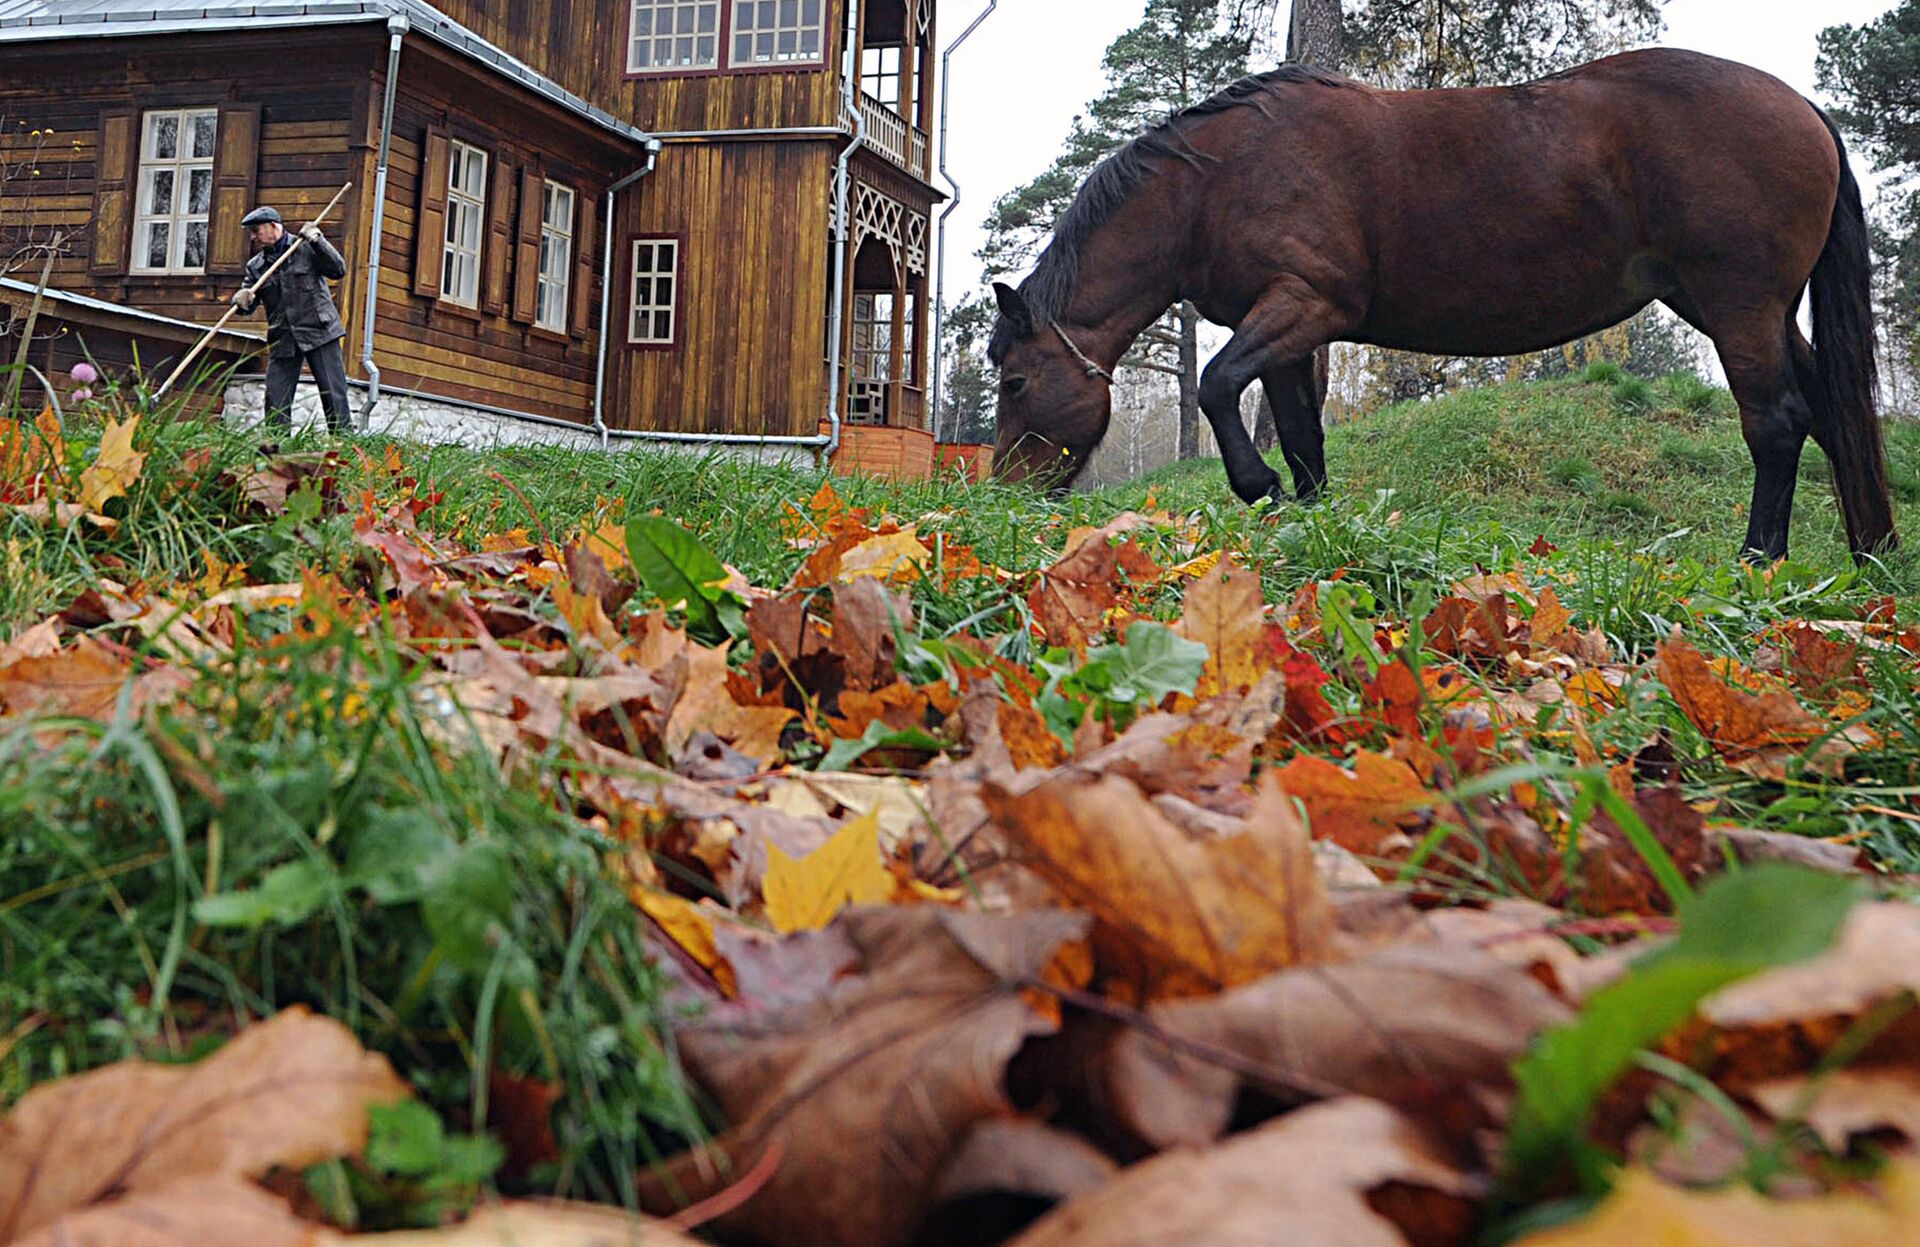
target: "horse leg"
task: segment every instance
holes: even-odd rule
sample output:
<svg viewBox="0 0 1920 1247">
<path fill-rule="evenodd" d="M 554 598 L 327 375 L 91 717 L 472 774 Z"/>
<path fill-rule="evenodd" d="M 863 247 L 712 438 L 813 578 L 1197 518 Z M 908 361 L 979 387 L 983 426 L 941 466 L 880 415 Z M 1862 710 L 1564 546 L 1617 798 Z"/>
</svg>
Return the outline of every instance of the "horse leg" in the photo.
<svg viewBox="0 0 1920 1247">
<path fill-rule="evenodd" d="M 1313 358 L 1306 361 L 1271 368 L 1261 375 L 1262 384 L 1273 412 L 1282 452 L 1290 470 L 1299 501 L 1310 504 L 1322 493 L 1326 484 L 1322 408 L 1324 396 Z"/>
<path fill-rule="evenodd" d="M 1200 405 L 1214 432 L 1231 485 L 1237 496 L 1250 505 L 1263 497 L 1283 500 L 1280 477 L 1258 453 L 1241 419 L 1240 400 L 1247 387 L 1269 371 L 1310 364 L 1314 349 L 1337 336 L 1341 328 L 1336 310 L 1301 285 L 1276 288 L 1255 305 L 1204 372 L 1200 388 Z M 1276 422 L 1282 419 L 1279 402 L 1275 402 Z"/>
<path fill-rule="evenodd" d="M 1797 382 L 1790 342 L 1780 319 L 1755 319 L 1748 326 L 1716 336 L 1715 343 L 1741 412 L 1743 434 L 1756 468 L 1748 534 L 1741 555 L 1744 560 L 1773 562 L 1786 556 L 1792 507 L 1802 449 L 1813 425 L 1812 411 Z"/>
</svg>

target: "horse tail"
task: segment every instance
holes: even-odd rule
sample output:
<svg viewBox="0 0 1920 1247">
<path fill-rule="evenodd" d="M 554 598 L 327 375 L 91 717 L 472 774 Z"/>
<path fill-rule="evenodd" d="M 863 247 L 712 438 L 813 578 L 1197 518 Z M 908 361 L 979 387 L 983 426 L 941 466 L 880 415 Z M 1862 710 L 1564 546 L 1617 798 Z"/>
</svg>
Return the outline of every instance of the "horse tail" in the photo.
<svg viewBox="0 0 1920 1247">
<path fill-rule="evenodd" d="M 1839 154 L 1840 183 L 1830 231 L 1811 278 L 1815 384 L 1807 396 L 1813 409 L 1816 440 L 1829 455 L 1850 546 L 1856 557 L 1888 551 L 1897 546 L 1882 431 L 1877 410 L 1878 373 L 1871 298 L 1868 229 L 1860 191 L 1842 137 L 1831 119 L 1820 112 Z"/>
</svg>

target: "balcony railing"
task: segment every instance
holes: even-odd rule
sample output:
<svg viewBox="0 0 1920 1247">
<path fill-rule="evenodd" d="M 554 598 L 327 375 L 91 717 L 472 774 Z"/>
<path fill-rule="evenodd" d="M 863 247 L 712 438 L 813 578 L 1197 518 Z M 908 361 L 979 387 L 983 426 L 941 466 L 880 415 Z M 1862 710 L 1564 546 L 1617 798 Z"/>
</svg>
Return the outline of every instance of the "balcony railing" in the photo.
<svg viewBox="0 0 1920 1247">
<path fill-rule="evenodd" d="M 926 133 L 912 126 L 883 100 L 862 91 L 860 103 L 868 146 L 923 181 L 929 177 L 929 141 Z"/>
</svg>

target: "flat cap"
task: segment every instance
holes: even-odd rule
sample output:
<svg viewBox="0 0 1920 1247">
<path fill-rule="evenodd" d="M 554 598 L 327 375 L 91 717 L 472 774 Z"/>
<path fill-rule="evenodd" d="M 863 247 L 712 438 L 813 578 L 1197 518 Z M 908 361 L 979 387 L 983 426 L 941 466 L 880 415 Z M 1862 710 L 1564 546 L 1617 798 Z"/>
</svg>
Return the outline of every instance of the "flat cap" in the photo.
<svg viewBox="0 0 1920 1247">
<path fill-rule="evenodd" d="M 277 209 L 269 206 L 256 207 L 242 218 L 241 225 L 248 228 L 265 223 L 282 223 L 282 218 Z"/>
</svg>

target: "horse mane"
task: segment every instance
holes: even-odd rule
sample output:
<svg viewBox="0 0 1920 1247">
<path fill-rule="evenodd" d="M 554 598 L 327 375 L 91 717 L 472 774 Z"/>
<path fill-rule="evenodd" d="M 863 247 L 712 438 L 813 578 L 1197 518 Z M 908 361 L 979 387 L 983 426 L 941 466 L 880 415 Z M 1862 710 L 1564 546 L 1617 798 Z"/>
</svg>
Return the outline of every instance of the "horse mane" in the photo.
<svg viewBox="0 0 1920 1247">
<path fill-rule="evenodd" d="M 1179 161 L 1198 169 L 1208 157 L 1194 149 L 1186 133 L 1194 122 L 1235 108 L 1255 107 L 1272 119 L 1264 100 L 1277 86 L 1307 84 L 1349 88 L 1353 81 L 1311 65 L 1291 62 L 1267 72 L 1242 78 L 1209 98 L 1173 114 L 1104 159 L 1089 176 L 1057 223 L 1052 239 L 1041 254 L 1031 275 L 1019 287 L 1038 326 L 1057 318 L 1069 305 L 1077 284 L 1080 253 L 1095 232 L 1107 224 L 1124 203 L 1168 161 Z M 989 343 L 989 359 L 998 367 L 1013 343 L 1013 328 L 1000 316 Z"/>
</svg>

